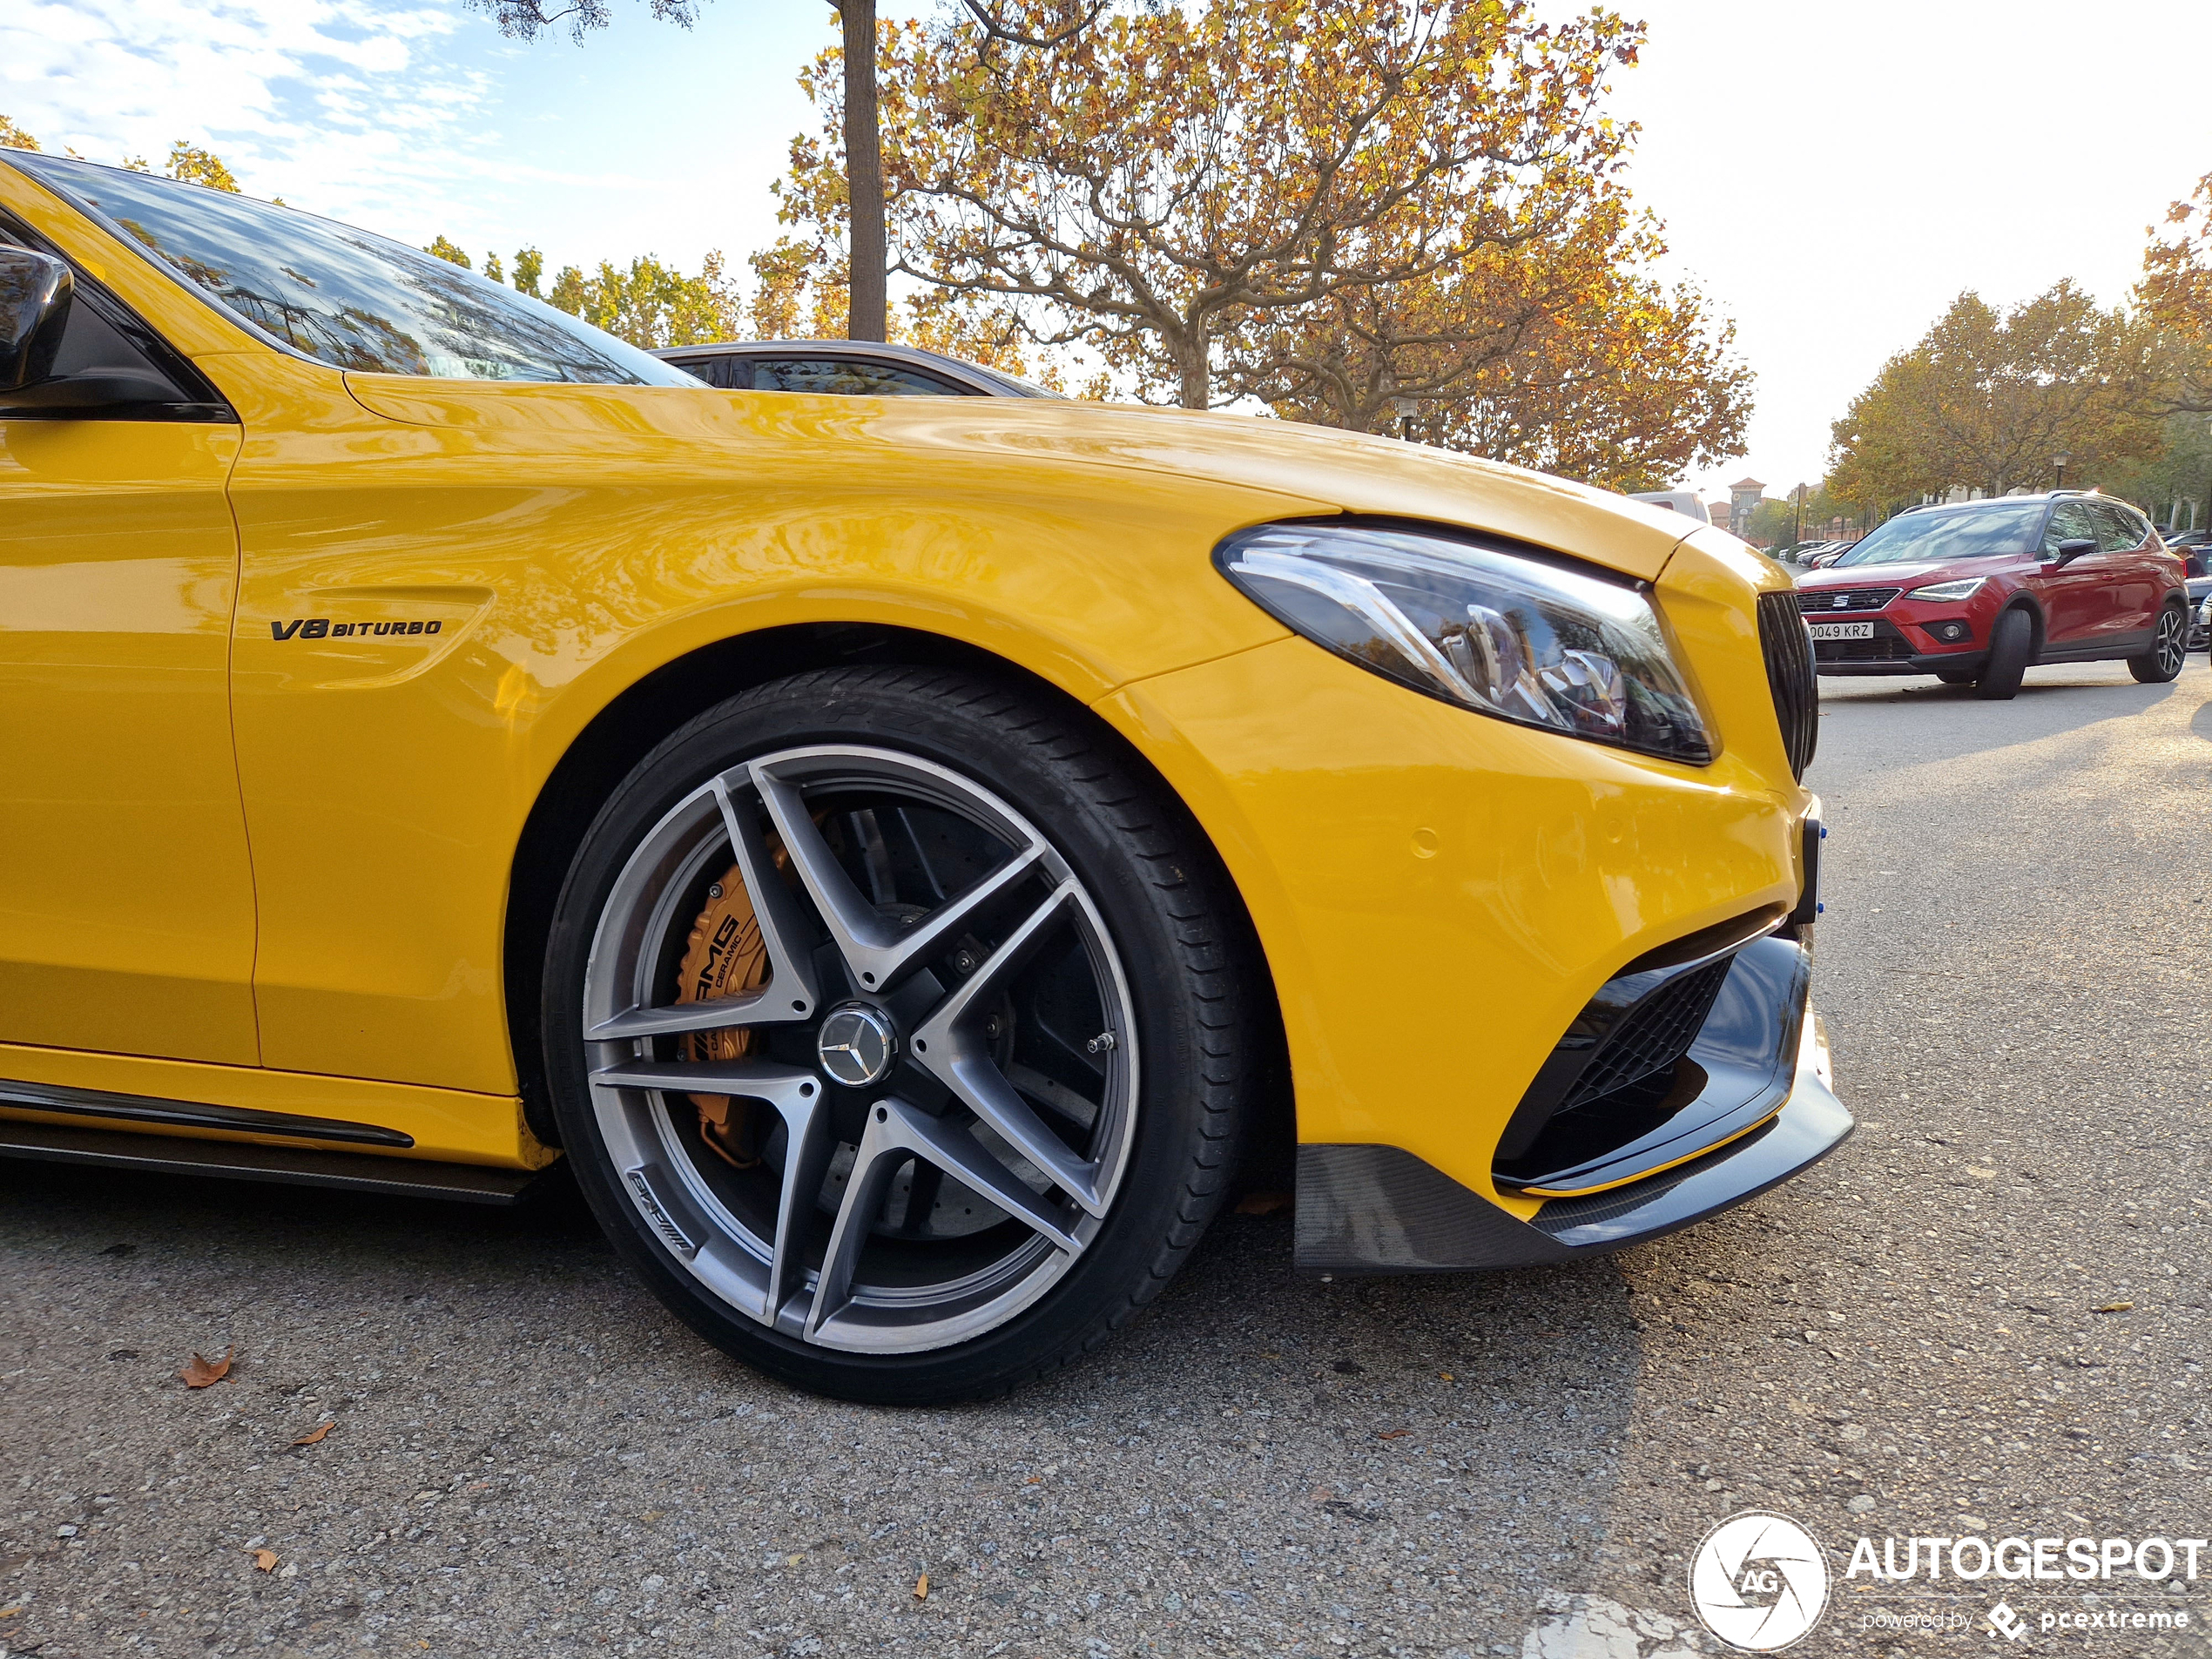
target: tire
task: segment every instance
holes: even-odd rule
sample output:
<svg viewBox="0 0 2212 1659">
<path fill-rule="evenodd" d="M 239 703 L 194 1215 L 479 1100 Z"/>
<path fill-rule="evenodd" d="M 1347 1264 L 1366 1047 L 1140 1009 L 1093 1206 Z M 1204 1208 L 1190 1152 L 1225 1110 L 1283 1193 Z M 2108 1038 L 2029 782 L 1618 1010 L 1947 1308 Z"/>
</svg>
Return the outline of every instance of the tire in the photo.
<svg viewBox="0 0 2212 1659">
<path fill-rule="evenodd" d="M 989 680 L 941 669 L 869 668 L 814 671 L 755 688 L 699 716 L 650 752 L 601 810 L 577 855 L 551 922 L 545 981 L 545 1060 L 559 1130 L 585 1197 L 618 1250 L 677 1316 L 732 1356 L 805 1390 L 873 1403 L 935 1403 L 994 1396 L 1062 1366 L 1103 1340 L 1159 1292 L 1197 1240 L 1228 1188 L 1251 1078 L 1264 1072 L 1263 971 L 1226 878 L 1184 812 L 1084 718 Z"/>
<path fill-rule="evenodd" d="M 2135 681 L 2147 684 L 2169 683 L 2178 676 L 2186 661 L 2189 625 L 2186 605 L 2168 604 L 2161 610 L 2151 650 L 2141 656 L 2127 659 L 2128 668 Z"/>
<path fill-rule="evenodd" d="M 2016 696 L 2033 650 L 2033 622 L 2026 610 L 2016 607 L 2001 613 L 1993 628 L 1989 652 L 1974 685 L 1974 696 L 1985 700 L 2006 700 Z"/>
<path fill-rule="evenodd" d="M 1952 670 L 1938 671 L 1936 676 L 1942 684 L 1955 685 L 1964 685 L 1974 684 L 1978 674 L 1973 671 Z"/>
</svg>

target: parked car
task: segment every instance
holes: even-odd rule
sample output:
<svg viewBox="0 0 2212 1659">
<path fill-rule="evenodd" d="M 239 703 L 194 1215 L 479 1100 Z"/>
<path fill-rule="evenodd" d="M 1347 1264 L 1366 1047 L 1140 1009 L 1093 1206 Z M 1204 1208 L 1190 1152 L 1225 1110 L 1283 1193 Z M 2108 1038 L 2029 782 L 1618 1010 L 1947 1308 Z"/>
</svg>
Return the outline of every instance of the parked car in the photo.
<svg viewBox="0 0 2212 1659">
<path fill-rule="evenodd" d="M 774 341 L 665 348 L 654 354 L 714 387 L 731 389 L 875 396 L 960 395 L 1047 398 L 1059 395 L 1021 379 L 939 353 L 900 345 L 845 341 Z"/>
<path fill-rule="evenodd" d="M 1832 676 L 1932 674 L 1992 698 L 2012 698 L 2031 664 L 2124 659 L 2139 682 L 2171 681 L 2183 665 L 2190 612 L 2181 560 L 2163 547 L 2145 516 L 2127 503 L 2079 491 L 1919 508 L 1885 522 L 1828 568 L 1800 580 L 1797 597 L 1811 631 L 1817 672 Z"/>
<path fill-rule="evenodd" d="M 1631 493 L 1630 499 L 1649 503 L 1678 513 L 1700 523 L 1710 523 L 1710 512 L 1703 500 L 1696 492 L 1689 489 Z"/>
<path fill-rule="evenodd" d="M 1847 546 L 1831 545 L 1819 548 L 1802 561 L 1808 569 L 1824 569 L 1840 560 L 1849 550 Z"/>
<path fill-rule="evenodd" d="M 1769 1190 L 1847 1135 L 1808 999 L 1819 808 L 1800 781 L 1818 732 L 1810 647 L 1787 580 L 1725 535 L 1562 481 L 1304 425 L 1007 395 L 994 401 L 721 390 L 516 292 L 389 239 L 238 195 L 51 155 L 0 151 L 0 1153 L 502 1202 L 563 1157 L 620 1254 L 683 1320 L 726 1351 L 799 1386 L 903 1404 L 995 1393 L 1077 1359 L 1127 1322 L 1184 1260 L 1249 1160 L 1296 1181 L 1296 1262 L 1320 1272 L 1561 1264 L 1664 1233 Z"/>
</svg>

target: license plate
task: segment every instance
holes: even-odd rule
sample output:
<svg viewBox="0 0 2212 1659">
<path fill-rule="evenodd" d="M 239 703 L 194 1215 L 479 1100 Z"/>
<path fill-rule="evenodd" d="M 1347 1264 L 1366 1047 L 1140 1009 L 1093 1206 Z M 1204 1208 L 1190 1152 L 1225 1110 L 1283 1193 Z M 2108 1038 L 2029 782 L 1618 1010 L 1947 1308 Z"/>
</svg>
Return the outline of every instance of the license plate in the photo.
<svg viewBox="0 0 2212 1659">
<path fill-rule="evenodd" d="M 1872 621 L 1857 622 L 1815 622 L 1808 624 L 1811 637 L 1815 640 L 1871 639 L 1875 632 Z"/>
</svg>

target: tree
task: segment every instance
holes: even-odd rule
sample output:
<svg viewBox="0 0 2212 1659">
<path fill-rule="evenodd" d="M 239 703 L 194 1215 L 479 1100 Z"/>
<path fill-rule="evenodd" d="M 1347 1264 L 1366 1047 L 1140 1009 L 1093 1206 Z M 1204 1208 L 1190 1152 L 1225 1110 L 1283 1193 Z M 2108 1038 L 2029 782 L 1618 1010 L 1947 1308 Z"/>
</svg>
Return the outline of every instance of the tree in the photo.
<svg viewBox="0 0 2212 1659">
<path fill-rule="evenodd" d="M 456 244 L 443 234 L 438 234 L 433 242 L 422 250 L 429 254 L 465 269 L 472 268 L 470 257 Z"/>
<path fill-rule="evenodd" d="M 724 257 L 718 251 L 707 254 L 698 276 L 687 276 L 648 254 L 632 259 L 626 269 L 603 260 L 594 275 L 587 278 L 575 266 L 563 268 L 548 302 L 645 349 L 713 342 L 742 335 L 742 299 L 725 275 Z"/>
<path fill-rule="evenodd" d="M 207 150 L 178 140 L 172 144 L 165 172 L 171 178 L 233 193 L 239 193 L 239 186 L 228 166 L 218 157 Z"/>
<path fill-rule="evenodd" d="M 1968 486 L 1998 496 L 2017 487 L 2042 488 L 2053 482 L 2056 456 L 2067 455 L 2069 477 L 2087 485 L 2106 470 L 2155 448 L 2156 343 L 2152 333 L 2122 310 L 2104 310 L 2068 280 L 2002 314 L 1971 291 L 1963 293 L 1918 345 L 1892 359 L 1834 425 L 1832 484 L 1841 496 L 1871 509 Z"/>
<path fill-rule="evenodd" d="M 2175 228 L 2172 240 L 2162 239 L 2153 227 L 2135 298 L 2147 320 L 2165 336 L 2168 408 L 2177 411 L 2212 413 L 2212 172 L 2199 180 L 2190 199 L 2170 205 L 2167 223 Z"/>
<path fill-rule="evenodd" d="M 1607 69 L 1635 60 L 1637 30 L 1605 12 L 1545 25 L 1516 0 L 1227 0 L 1111 16 L 1041 0 L 1045 25 L 984 27 L 974 14 L 889 31 L 878 53 L 884 173 L 894 233 L 891 269 L 936 287 L 1010 307 L 1033 340 L 1089 345 L 1150 395 L 1207 408 L 1229 341 L 1262 314 L 1291 312 L 1393 282 L 1447 279 L 1480 253 L 1563 235 L 1582 208 L 1610 190 L 1630 135 L 1595 110 Z M 784 191 L 786 218 L 834 246 L 846 225 L 837 64 L 826 53 L 806 78 L 825 132 L 797 140 Z"/>
<path fill-rule="evenodd" d="M 858 276 L 846 285 L 848 338 L 877 341 L 887 339 L 887 285 L 882 176 L 876 125 L 875 45 L 877 32 L 875 0 L 829 0 L 840 18 L 841 60 L 846 65 L 844 150 L 854 160 L 842 188 L 853 232 L 851 268 Z M 544 30 L 565 21 L 574 44 L 581 46 L 590 30 L 606 26 L 612 16 L 606 0 L 557 0 L 549 13 L 546 0 L 466 0 L 467 4 L 492 17 L 503 35 L 532 42 Z M 688 29 L 696 23 L 700 0 L 647 0 L 651 17 Z"/>
<path fill-rule="evenodd" d="M 0 147 L 11 147 L 37 152 L 41 147 L 37 141 L 5 115 L 0 115 Z"/>
</svg>

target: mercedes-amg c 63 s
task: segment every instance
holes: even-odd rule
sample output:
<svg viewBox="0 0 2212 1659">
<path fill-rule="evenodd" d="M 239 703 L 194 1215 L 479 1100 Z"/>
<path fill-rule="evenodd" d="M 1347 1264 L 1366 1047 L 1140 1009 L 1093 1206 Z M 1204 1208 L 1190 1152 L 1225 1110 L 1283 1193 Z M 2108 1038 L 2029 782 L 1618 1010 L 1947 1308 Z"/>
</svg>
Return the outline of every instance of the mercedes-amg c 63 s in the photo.
<svg viewBox="0 0 2212 1659">
<path fill-rule="evenodd" d="M 563 1158 L 620 1251 L 673 1312 L 735 1356 L 812 1389 L 894 1402 L 990 1393 L 1080 1355 L 1157 1293 L 1246 1167 L 1294 1179 L 1296 1264 L 1344 1274 L 1559 1263 L 1677 1228 L 1790 1177 L 1848 1133 L 1807 1000 L 1819 814 L 1800 782 L 1816 734 L 1811 653 L 1788 577 L 1729 536 L 1598 490 L 1413 446 L 1275 422 L 1028 398 L 850 396 L 711 386 L 525 296 L 388 239 L 276 206 L 62 158 L 0 152 L 0 1152 L 498 1202 Z"/>
</svg>

